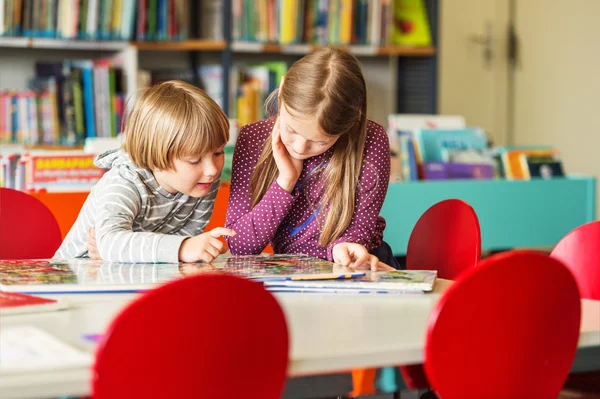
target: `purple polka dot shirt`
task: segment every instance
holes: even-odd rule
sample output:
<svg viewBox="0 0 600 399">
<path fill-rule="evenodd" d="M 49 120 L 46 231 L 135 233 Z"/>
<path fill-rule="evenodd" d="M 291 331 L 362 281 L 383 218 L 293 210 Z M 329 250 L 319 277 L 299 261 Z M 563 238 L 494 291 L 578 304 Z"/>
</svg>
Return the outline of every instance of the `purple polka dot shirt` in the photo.
<svg viewBox="0 0 600 399">
<path fill-rule="evenodd" d="M 227 238 L 231 252 L 236 255 L 258 254 L 270 243 L 276 253 L 294 253 L 310 255 L 332 261 L 332 249 L 334 245 L 344 242 L 358 243 L 363 245 L 370 251 L 381 245 L 386 221 L 379 215 L 387 190 L 390 171 L 389 143 L 384 127 L 369 120 L 367 128 L 367 135 L 354 215 L 350 224 L 344 233 L 326 248 L 319 245 L 320 231 L 316 213 L 320 211 L 319 206 L 325 183 L 323 176 L 324 166 L 333 153 L 333 147 L 323 154 L 305 160 L 298 183 L 291 194 L 285 191 L 274 181 L 260 202 L 252 209 L 249 188 L 250 180 L 266 140 L 269 139 L 275 119 L 268 119 L 245 126 L 240 130 L 233 157 L 231 190 L 226 219 L 226 227 L 236 230 L 237 236 Z"/>
</svg>

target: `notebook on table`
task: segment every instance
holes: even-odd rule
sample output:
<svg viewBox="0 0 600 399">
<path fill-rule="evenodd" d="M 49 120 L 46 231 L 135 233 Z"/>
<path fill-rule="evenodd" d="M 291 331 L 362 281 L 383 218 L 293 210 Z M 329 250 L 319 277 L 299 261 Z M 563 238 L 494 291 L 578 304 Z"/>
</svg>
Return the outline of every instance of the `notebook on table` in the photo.
<svg viewBox="0 0 600 399">
<path fill-rule="evenodd" d="M 170 281 L 199 273 L 226 273 L 263 281 L 274 280 L 278 281 L 298 279 L 347 279 L 364 277 L 365 273 L 354 271 L 324 260 L 304 255 L 254 255 L 250 256 L 227 256 L 219 257 L 209 264 L 203 263 L 121 263 L 87 260 L 22 260 L 0 261 L 0 291 L 26 293 L 72 293 L 103 292 L 112 293 L 145 291 Z"/>
<path fill-rule="evenodd" d="M 53 299 L 39 297 L 26 294 L 11 292 L 0 292 L 0 316 L 7 315 L 29 313 L 46 312 L 64 309 L 68 307 L 68 303 L 65 298 Z"/>
</svg>

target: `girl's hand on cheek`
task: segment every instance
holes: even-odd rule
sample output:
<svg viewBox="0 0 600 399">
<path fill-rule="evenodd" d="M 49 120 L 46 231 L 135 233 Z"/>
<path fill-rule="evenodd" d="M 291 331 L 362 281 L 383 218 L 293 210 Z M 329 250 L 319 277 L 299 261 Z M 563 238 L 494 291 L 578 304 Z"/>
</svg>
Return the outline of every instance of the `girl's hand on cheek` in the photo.
<svg viewBox="0 0 600 399">
<path fill-rule="evenodd" d="M 272 132 L 272 142 L 273 156 L 279 171 L 277 182 L 283 189 L 289 193 L 293 191 L 295 185 L 301 173 L 303 166 L 303 161 L 291 157 L 281 139 L 279 123 L 279 118 L 276 119 Z"/>
</svg>

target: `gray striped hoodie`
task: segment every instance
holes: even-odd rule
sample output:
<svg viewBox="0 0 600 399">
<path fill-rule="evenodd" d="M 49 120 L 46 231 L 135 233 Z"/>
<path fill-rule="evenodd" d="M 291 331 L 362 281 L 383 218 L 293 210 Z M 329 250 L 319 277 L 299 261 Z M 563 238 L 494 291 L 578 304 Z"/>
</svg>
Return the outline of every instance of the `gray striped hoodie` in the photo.
<svg viewBox="0 0 600 399">
<path fill-rule="evenodd" d="M 128 262 L 177 262 L 180 245 L 184 239 L 202 233 L 212 214 L 215 199 L 219 185 L 219 180 L 214 183 L 209 194 L 201 198 L 194 198 L 181 193 L 171 194 L 158 185 L 151 171 L 138 168 L 133 164 L 127 154 L 119 150 L 112 150 L 98 156 L 94 163 L 101 168 L 109 169 L 91 191 L 81 210 L 77 219 L 54 257 L 64 259 L 87 257 L 86 232 L 95 226 L 97 245 L 100 255 L 105 261 Z"/>
</svg>

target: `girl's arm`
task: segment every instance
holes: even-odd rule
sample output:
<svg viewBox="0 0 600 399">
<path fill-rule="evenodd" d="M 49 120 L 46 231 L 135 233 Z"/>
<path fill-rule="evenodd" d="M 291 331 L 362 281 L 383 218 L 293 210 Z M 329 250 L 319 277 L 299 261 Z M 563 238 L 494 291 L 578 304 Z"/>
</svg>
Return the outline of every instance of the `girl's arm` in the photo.
<svg viewBox="0 0 600 399">
<path fill-rule="evenodd" d="M 260 134 L 263 130 L 270 131 L 270 124 L 265 121 L 246 126 L 241 129 L 235 148 L 232 167 L 232 176 L 230 197 L 227 211 L 225 227 L 232 229 L 237 233 L 235 237 L 226 237 L 231 252 L 236 255 L 258 254 L 273 240 L 280 225 L 290 210 L 297 196 L 295 192 L 291 194 L 280 187 L 277 182 L 273 183 L 262 199 L 255 207 L 251 209 L 250 180 L 264 144 L 264 140 L 268 138 L 268 134 Z M 258 133 L 256 129 L 262 129 Z"/>
<path fill-rule="evenodd" d="M 379 216 L 380 211 L 387 192 L 390 172 L 390 156 L 389 143 L 386 132 L 379 124 L 369 123 L 363 163 L 355 207 L 354 215 L 349 226 L 341 236 L 328 246 L 327 254 L 328 260 L 333 260 L 332 251 L 336 244 L 347 242 L 361 244 L 371 251 L 381 244 L 385 222 Z"/>
<path fill-rule="evenodd" d="M 119 262 L 169 262 L 174 263 L 179 261 L 178 254 L 181 243 L 188 237 L 147 232 L 133 232 L 132 227 L 134 220 L 140 212 L 142 207 L 142 200 L 136 186 L 124 179 L 114 178 L 95 198 L 97 214 L 95 227 L 98 252 L 103 260 Z"/>
</svg>

